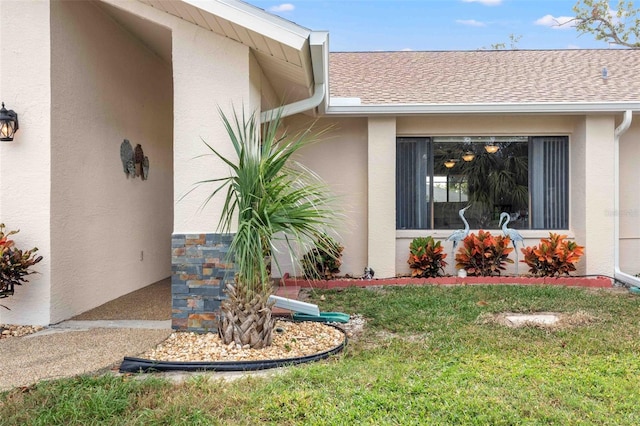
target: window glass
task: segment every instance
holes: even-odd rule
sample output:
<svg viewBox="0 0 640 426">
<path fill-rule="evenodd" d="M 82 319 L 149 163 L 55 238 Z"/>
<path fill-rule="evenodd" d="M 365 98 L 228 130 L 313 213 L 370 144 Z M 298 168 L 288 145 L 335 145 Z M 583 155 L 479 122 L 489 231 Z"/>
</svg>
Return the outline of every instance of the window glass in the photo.
<svg viewBox="0 0 640 426">
<path fill-rule="evenodd" d="M 457 212 L 467 205 L 471 206 L 464 215 L 473 229 L 497 229 L 501 211 L 509 213 L 510 219 L 509 227 L 523 229 L 566 229 L 568 225 L 568 137 L 563 137 L 483 136 L 470 137 L 398 138 L 397 146 L 396 223 L 398 229 L 458 229 L 464 226 Z"/>
</svg>

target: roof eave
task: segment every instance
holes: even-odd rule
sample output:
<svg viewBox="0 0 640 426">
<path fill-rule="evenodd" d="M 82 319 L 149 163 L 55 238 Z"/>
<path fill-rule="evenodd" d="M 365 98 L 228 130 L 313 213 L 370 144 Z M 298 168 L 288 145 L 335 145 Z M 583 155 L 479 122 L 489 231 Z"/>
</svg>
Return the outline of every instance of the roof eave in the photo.
<svg viewBox="0 0 640 426">
<path fill-rule="evenodd" d="M 219 0 L 215 1 L 207 0 L 182 0 L 182 1 L 205 11 L 259 33 L 276 41 L 295 49 L 301 49 L 311 33 L 311 30 L 269 13 L 261 9 L 238 0 Z"/>
<path fill-rule="evenodd" d="M 480 115 L 503 114 L 578 114 L 601 113 L 616 113 L 629 110 L 635 112 L 640 111 L 640 102 L 566 102 L 555 103 L 494 103 L 472 104 L 397 104 L 332 106 L 331 102 L 325 112 L 328 115 L 357 116 L 384 115 L 418 115 L 433 114 L 437 115 L 450 114 L 476 114 Z"/>
</svg>

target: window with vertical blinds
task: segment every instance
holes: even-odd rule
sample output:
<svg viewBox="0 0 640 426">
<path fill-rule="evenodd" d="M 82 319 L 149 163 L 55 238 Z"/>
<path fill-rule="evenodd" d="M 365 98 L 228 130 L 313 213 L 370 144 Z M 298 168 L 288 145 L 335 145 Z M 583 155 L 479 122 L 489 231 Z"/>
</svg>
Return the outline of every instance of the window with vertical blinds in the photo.
<svg viewBox="0 0 640 426">
<path fill-rule="evenodd" d="M 458 229 L 463 225 L 457 213 L 462 207 L 471 206 L 464 215 L 472 228 L 496 229 L 501 212 L 509 212 L 510 220 L 509 227 L 523 229 L 568 229 L 568 136 L 542 137 L 502 137 L 398 137 L 396 161 L 396 229 Z"/>
</svg>

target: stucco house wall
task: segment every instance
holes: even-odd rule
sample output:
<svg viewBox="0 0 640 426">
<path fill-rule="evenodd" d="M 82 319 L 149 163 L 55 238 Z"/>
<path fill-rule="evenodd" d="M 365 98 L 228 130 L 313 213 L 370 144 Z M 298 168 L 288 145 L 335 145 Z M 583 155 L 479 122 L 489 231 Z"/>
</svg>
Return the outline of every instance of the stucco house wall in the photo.
<svg viewBox="0 0 640 426">
<path fill-rule="evenodd" d="M 620 208 L 618 212 L 612 211 L 606 213 L 610 216 L 618 215 L 620 220 L 620 269 L 632 275 L 640 273 L 640 236 L 640 193 L 638 189 L 640 180 L 640 172 L 637 165 L 637 161 L 640 157 L 640 116 L 636 114 L 633 118 L 632 126 L 622 137 L 620 143 Z"/>
<path fill-rule="evenodd" d="M 14 143 L 0 143 L 0 212 L 3 222 L 11 229 L 21 229 L 15 239 L 21 246 L 29 248 L 37 246 L 45 257 L 37 266 L 38 275 L 32 276 L 29 284 L 19 287 L 13 297 L 2 300 L 11 310 L 0 309 L 0 323 L 21 323 L 48 324 L 50 317 L 49 307 L 51 270 L 50 225 L 51 118 L 51 71 L 50 58 L 51 52 L 49 3 L 45 1 L 21 2 L 1 1 L 0 8 L 0 93 L 7 107 L 19 112 L 20 128 Z"/>
<path fill-rule="evenodd" d="M 172 194 L 173 120 L 172 68 L 115 22 L 93 3 L 52 1 L 51 7 L 52 71 L 52 109 L 54 118 L 61 113 L 61 119 L 52 119 L 51 134 L 51 239 L 52 276 L 50 321 L 54 323 L 169 276 L 170 240 L 173 212 Z M 125 176 L 120 156 L 120 143 L 127 138 L 134 148 L 139 143 L 150 161 L 149 180 Z"/>
<path fill-rule="evenodd" d="M 577 214 L 585 214 L 585 231 L 581 242 L 585 247 L 585 253 L 586 273 L 610 275 L 614 267 L 614 233 L 615 217 L 610 214 L 614 207 L 613 195 L 615 191 L 614 180 L 614 140 L 615 118 L 612 114 L 603 116 L 585 116 L 585 136 L 584 147 L 585 153 L 584 172 L 584 210 L 576 210 Z"/>
<path fill-rule="evenodd" d="M 178 207 L 174 219 L 174 233 L 215 232 L 222 209 L 222 195 L 213 199 L 203 211 L 202 204 L 213 186 L 193 188 L 197 182 L 228 174 L 228 168 L 222 161 L 210 156 L 197 158 L 210 152 L 203 141 L 216 146 L 222 155 L 233 156 L 233 149 L 229 141 L 218 111 L 218 107 L 228 116 L 235 107 L 239 113 L 244 106 L 249 112 L 259 106 L 250 104 L 252 89 L 248 76 L 250 57 L 248 47 L 186 23 L 179 23 L 173 30 L 174 94 L 174 108 L 179 117 L 175 122 L 174 157 L 174 201 Z"/>
<path fill-rule="evenodd" d="M 170 63 L 149 49 L 144 42 L 122 26 L 94 2 L 43 1 L 2 3 L 0 7 L 1 54 L 0 90 L 8 107 L 19 111 L 21 128 L 14 143 L 0 146 L 0 213 L 9 227 L 21 229 L 20 242 L 23 247 L 38 246 L 45 259 L 37 266 L 38 273 L 5 304 L 20 307 L 2 315 L 2 322 L 40 324 L 54 323 L 170 275 L 172 234 L 215 233 L 222 204 L 215 199 L 202 211 L 202 203 L 210 188 L 198 188 L 186 196 L 196 182 L 229 172 L 223 163 L 212 158 L 195 158 L 208 152 L 202 140 L 215 144 L 225 155 L 233 154 L 218 112 L 218 107 L 228 114 L 235 109 L 259 110 L 263 91 L 273 91 L 248 47 L 140 2 L 103 1 L 154 27 L 154 31 L 165 32 L 171 43 L 172 58 Z M 149 181 L 126 179 L 119 157 L 119 146 L 124 138 L 142 146 L 151 163 Z M 17 189 L 29 181 L 41 183 Z"/>
<path fill-rule="evenodd" d="M 314 118 L 300 114 L 286 120 L 285 125 L 289 134 L 294 134 L 311 125 L 316 132 L 322 133 L 317 140 L 300 151 L 295 159 L 314 172 L 328 184 L 331 192 L 336 198 L 336 205 L 339 218 L 333 237 L 344 246 L 341 271 L 341 275 L 361 276 L 367 263 L 367 236 L 368 232 L 367 215 L 367 120 L 362 118 L 322 118 L 316 121 Z M 301 275 L 300 265 L 292 265 L 289 256 L 282 252 L 276 256 L 278 267 L 273 267 L 272 276 L 279 277 L 285 273 Z"/>
<path fill-rule="evenodd" d="M 463 121 L 459 116 L 403 116 L 385 119 L 341 118 L 332 138 L 317 145 L 309 156 L 305 153 L 304 162 L 330 181 L 339 183 L 338 188 L 356 177 L 363 180 L 363 189 L 368 192 L 366 197 L 348 197 L 357 201 L 356 207 L 347 213 L 347 222 L 351 226 L 355 218 L 362 226 L 349 230 L 349 236 L 342 239 L 345 246 L 342 272 L 359 274 L 363 266 L 371 266 L 381 278 L 410 272 L 407 263 L 409 244 L 414 237 L 430 235 L 443 241 L 447 253 L 451 253 L 451 243 L 445 241 L 452 230 L 395 230 L 395 136 L 498 135 L 567 135 L 570 143 L 570 229 L 560 231 L 587 248 L 585 256 L 578 269 L 577 274 L 610 274 L 613 267 L 613 244 L 603 245 L 597 241 L 613 241 L 612 195 L 613 191 L 613 131 L 616 117 L 611 114 L 598 116 L 558 115 L 466 116 Z M 526 245 L 536 245 L 540 238 L 548 236 L 547 230 L 521 230 Z M 352 167 L 345 168 L 344 164 L 358 164 L 366 156 L 367 162 L 358 174 L 352 175 Z M 449 255 L 447 273 L 455 273 L 453 256 Z M 354 141 L 361 141 L 358 149 L 350 152 L 346 148 L 354 145 Z M 336 156 L 332 140 L 339 144 L 340 156 Z M 515 273 L 515 266 L 511 264 L 506 273 Z M 609 170 L 599 166 L 611 162 Z M 520 263 L 519 272 L 524 272 L 526 267 Z M 329 122 L 329 118 L 322 118 L 321 123 Z M 380 247 L 392 245 L 391 250 Z M 360 237 L 355 233 L 362 233 L 366 238 Z M 598 172 L 586 173 L 597 168 Z M 349 257 L 353 251 L 356 257 Z"/>
</svg>

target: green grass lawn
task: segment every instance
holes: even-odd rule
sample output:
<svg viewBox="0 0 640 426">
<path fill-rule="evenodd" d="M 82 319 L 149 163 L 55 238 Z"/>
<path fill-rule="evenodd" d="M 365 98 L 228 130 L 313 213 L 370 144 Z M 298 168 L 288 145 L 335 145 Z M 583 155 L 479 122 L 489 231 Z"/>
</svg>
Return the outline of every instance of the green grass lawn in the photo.
<svg viewBox="0 0 640 426">
<path fill-rule="evenodd" d="M 31 389 L 0 393 L 0 424 L 114 424 L 175 424 L 196 425 L 263 424 L 364 425 L 459 424 L 498 425 L 536 424 L 579 425 L 587 424 L 640 425 L 640 298 L 624 293 L 553 287 L 500 286 L 426 287 L 388 287 L 376 290 L 351 288 L 341 291 L 319 291 L 311 297 L 323 310 L 362 314 L 369 320 L 363 336 L 350 343 L 345 353 L 327 361 L 289 369 L 284 374 L 269 378 L 249 378 L 225 384 L 202 375 L 177 385 L 157 378 L 138 379 L 131 377 L 85 377 L 41 383 Z M 499 312 L 552 312 L 575 314 L 582 320 L 553 330 L 533 326 L 511 329 L 486 319 Z"/>
</svg>

